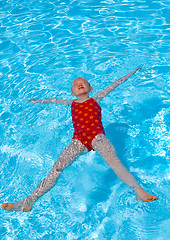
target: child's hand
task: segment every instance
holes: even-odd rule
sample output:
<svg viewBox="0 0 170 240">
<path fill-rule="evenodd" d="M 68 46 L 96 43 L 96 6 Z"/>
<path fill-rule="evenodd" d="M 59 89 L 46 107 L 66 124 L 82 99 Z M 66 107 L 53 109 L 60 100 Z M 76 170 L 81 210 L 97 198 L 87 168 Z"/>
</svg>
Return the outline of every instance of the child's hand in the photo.
<svg viewBox="0 0 170 240">
<path fill-rule="evenodd" d="M 38 102 L 39 101 L 33 98 L 32 98 L 28 101 L 34 103 Z"/>
<path fill-rule="evenodd" d="M 138 68 L 137 68 L 132 72 L 121 78 L 114 82 L 117 84 L 118 85 L 119 85 L 126 81 L 127 79 L 137 71 L 143 69 L 140 67 Z"/>
</svg>

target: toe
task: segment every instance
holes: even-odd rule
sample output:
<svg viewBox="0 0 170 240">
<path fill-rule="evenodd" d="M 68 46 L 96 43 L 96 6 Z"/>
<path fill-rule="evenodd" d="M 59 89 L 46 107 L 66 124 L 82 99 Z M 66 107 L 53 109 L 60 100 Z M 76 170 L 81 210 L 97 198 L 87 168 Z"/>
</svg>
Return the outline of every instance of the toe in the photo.
<svg viewBox="0 0 170 240">
<path fill-rule="evenodd" d="M 148 197 L 146 201 L 147 202 L 158 200 L 158 197 L 152 195 L 148 196 Z"/>
<path fill-rule="evenodd" d="M 3 203 L 2 206 L 3 209 L 6 210 L 10 209 L 14 206 L 13 205 L 12 203 Z"/>
</svg>

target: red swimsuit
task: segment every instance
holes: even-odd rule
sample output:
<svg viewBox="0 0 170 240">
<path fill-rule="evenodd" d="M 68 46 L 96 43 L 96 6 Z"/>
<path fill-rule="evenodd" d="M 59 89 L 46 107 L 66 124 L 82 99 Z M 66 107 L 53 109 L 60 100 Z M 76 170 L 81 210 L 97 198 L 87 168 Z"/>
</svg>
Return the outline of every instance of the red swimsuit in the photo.
<svg viewBox="0 0 170 240">
<path fill-rule="evenodd" d="M 92 141 L 95 137 L 97 134 L 101 133 L 105 134 L 103 126 L 101 120 L 101 108 L 97 102 L 92 98 L 89 99 L 82 103 L 80 103 L 73 101 L 71 107 L 72 118 L 73 124 L 74 129 L 75 129 L 73 138 L 78 139 L 84 145 L 85 145 L 88 150 L 94 150 L 91 145 Z"/>
</svg>

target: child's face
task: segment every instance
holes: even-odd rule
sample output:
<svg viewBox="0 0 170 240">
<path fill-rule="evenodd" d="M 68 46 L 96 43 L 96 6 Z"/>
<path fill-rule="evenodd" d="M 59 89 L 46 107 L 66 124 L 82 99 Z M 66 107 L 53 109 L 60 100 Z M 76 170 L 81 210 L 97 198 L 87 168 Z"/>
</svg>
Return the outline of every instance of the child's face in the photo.
<svg viewBox="0 0 170 240">
<path fill-rule="evenodd" d="M 72 96 L 76 96 L 77 97 L 81 95 L 85 95 L 89 93 L 89 92 L 93 90 L 90 85 L 87 81 L 86 79 L 82 78 L 77 78 L 77 79 L 73 81 L 72 88 Z"/>
</svg>

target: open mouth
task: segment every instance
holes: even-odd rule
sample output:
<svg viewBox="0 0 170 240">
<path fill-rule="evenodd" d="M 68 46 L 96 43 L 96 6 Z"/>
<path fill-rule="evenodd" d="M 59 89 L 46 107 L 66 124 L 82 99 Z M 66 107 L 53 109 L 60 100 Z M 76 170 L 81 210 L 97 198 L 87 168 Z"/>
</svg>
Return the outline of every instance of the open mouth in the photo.
<svg viewBox="0 0 170 240">
<path fill-rule="evenodd" d="M 84 89 L 84 87 L 79 87 L 78 90 Z"/>
</svg>

